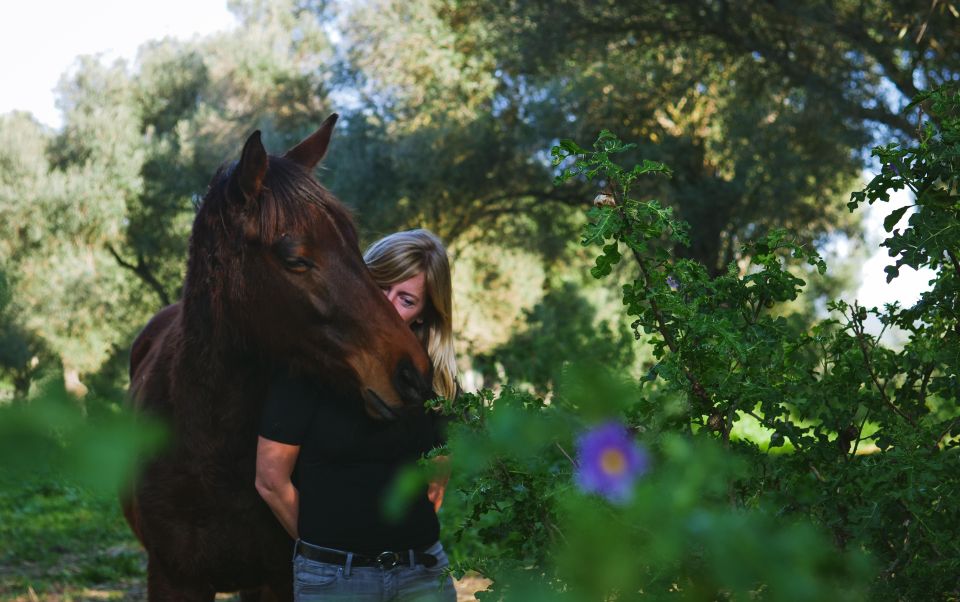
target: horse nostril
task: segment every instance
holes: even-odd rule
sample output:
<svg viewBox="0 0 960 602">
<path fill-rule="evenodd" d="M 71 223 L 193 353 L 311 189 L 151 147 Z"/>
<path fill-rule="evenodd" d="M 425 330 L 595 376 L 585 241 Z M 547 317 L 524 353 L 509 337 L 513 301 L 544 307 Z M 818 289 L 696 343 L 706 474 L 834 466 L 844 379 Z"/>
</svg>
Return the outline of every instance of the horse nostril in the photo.
<svg viewBox="0 0 960 602">
<path fill-rule="evenodd" d="M 423 376 L 413 367 L 412 362 L 407 361 L 403 361 L 398 368 L 397 378 L 398 390 L 404 398 L 414 403 L 423 401 L 430 398 L 426 395 L 431 388 L 429 384 L 425 382 Z"/>
<path fill-rule="evenodd" d="M 409 388 L 414 394 L 418 393 L 422 388 L 422 382 L 419 374 L 413 368 L 404 369 L 404 379 Z"/>
</svg>

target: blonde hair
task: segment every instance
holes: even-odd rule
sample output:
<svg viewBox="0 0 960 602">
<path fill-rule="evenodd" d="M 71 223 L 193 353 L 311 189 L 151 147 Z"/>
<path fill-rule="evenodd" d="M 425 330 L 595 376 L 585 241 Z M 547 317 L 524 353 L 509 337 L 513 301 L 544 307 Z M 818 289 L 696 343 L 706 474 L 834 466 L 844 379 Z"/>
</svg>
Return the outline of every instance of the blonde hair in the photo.
<svg viewBox="0 0 960 602">
<path fill-rule="evenodd" d="M 426 303 L 420 318 L 410 326 L 427 351 L 434 368 L 433 387 L 436 393 L 451 400 L 457 395 L 457 373 L 452 330 L 452 289 L 449 263 L 445 247 L 436 235 L 425 228 L 393 233 L 372 244 L 365 252 L 364 259 L 378 285 L 386 287 L 406 280 L 423 271 L 425 278 Z"/>
</svg>

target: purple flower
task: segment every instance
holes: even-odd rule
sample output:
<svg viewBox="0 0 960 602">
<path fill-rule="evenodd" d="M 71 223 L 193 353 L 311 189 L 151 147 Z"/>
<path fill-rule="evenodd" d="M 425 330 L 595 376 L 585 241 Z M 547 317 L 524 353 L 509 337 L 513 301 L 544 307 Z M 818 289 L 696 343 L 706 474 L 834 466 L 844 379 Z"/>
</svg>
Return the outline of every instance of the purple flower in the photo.
<svg viewBox="0 0 960 602">
<path fill-rule="evenodd" d="M 671 289 L 675 291 L 680 288 L 680 282 L 673 276 L 671 275 L 666 278 L 666 283 L 669 287 Z"/>
<path fill-rule="evenodd" d="M 649 463 L 648 455 L 633 439 L 624 425 L 618 422 L 612 421 L 597 426 L 579 436 L 577 442 L 578 463 L 576 481 L 581 490 L 590 493 L 597 493 L 614 502 L 621 503 L 628 501 L 632 493 L 632 487 L 636 479 L 647 471 Z"/>
</svg>

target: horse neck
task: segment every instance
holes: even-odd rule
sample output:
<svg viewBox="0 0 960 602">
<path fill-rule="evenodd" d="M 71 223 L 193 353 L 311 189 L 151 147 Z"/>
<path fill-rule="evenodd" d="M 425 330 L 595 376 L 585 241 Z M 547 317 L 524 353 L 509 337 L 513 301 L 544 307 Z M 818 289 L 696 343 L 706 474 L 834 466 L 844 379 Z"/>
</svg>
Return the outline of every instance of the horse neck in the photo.
<svg viewBox="0 0 960 602">
<path fill-rule="evenodd" d="M 240 269 L 239 258 L 229 258 L 220 253 L 216 245 L 211 243 L 201 244 L 191 239 L 186 278 L 184 285 L 181 322 L 184 341 L 181 355 L 183 367 L 188 371 L 197 370 L 206 375 L 205 381 L 218 381 L 228 378 L 239 378 L 241 375 L 231 374 L 237 365 L 248 364 L 260 355 L 260 351 L 245 337 L 243 320 L 235 317 L 238 313 L 228 311 L 227 303 L 231 293 L 231 288 L 239 284 L 230 280 L 239 278 Z"/>
<path fill-rule="evenodd" d="M 180 445 L 192 455 L 207 457 L 234 456 L 251 452 L 250 442 L 255 441 L 263 401 L 266 397 L 271 366 L 263 355 L 242 345 L 232 329 L 214 328 L 206 320 L 207 312 L 193 311 L 185 296 L 178 357 L 173 361 L 177 363 L 173 415 Z"/>
<path fill-rule="evenodd" d="M 199 234 L 196 224 L 190 247 L 179 320 L 176 324 L 170 346 L 172 415 L 178 448 L 189 456 L 210 458 L 248 454 L 254 449 L 261 407 L 266 395 L 271 367 L 262 351 L 246 334 L 244 321 L 227 304 L 242 297 L 234 292 L 239 283 L 240 257 L 221 248 L 208 229 Z"/>
</svg>

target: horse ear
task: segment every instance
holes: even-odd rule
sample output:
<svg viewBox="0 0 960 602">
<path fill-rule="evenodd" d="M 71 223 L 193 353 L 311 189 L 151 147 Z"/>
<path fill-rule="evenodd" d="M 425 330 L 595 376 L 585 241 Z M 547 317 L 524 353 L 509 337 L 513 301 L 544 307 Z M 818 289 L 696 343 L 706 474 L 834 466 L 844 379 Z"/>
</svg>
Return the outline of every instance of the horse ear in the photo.
<svg viewBox="0 0 960 602">
<path fill-rule="evenodd" d="M 241 194 L 248 200 L 256 199 L 261 192 L 268 165 L 268 157 L 261 140 L 261 132 L 257 129 L 247 140 L 243 148 L 240 161 L 235 169 L 232 179 L 234 184 L 238 187 Z"/>
<path fill-rule="evenodd" d="M 302 166 L 312 172 L 326 154 L 333 131 L 339 115 L 335 113 L 327 118 L 316 131 L 287 152 L 284 157 Z"/>
</svg>

